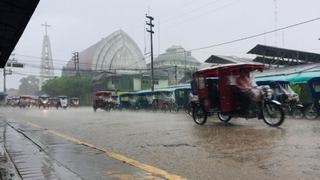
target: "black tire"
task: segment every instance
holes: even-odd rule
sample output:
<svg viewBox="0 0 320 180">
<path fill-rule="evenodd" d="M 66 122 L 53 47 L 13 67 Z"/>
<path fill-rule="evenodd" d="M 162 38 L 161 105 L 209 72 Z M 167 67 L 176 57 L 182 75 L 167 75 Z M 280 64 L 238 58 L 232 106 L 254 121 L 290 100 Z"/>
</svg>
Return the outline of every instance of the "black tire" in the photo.
<svg viewBox="0 0 320 180">
<path fill-rule="evenodd" d="M 156 101 L 153 101 L 152 106 L 152 110 L 153 112 L 157 111 L 158 107 Z"/>
<path fill-rule="evenodd" d="M 169 111 L 169 105 L 166 103 L 162 105 L 162 111 L 165 112 Z"/>
<path fill-rule="evenodd" d="M 97 109 L 94 105 L 93 108 L 93 109 L 95 113 Z"/>
<path fill-rule="evenodd" d="M 193 110 L 192 112 L 192 116 L 195 123 L 199 125 L 204 125 L 206 123 L 207 119 L 207 114 L 201 106 L 196 106 Z"/>
<path fill-rule="evenodd" d="M 310 107 L 307 107 L 304 113 L 306 118 L 310 120 L 313 120 L 317 118 L 319 114 L 318 113 L 317 109 L 313 106 L 308 106 Z"/>
<path fill-rule="evenodd" d="M 285 116 L 284 113 L 283 109 L 278 105 L 274 103 L 266 103 L 264 108 L 263 106 L 263 121 L 270 126 L 275 127 L 277 127 L 281 125 L 284 121 Z M 276 114 L 275 112 L 279 113 L 277 114 L 278 116 L 276 117 L 275 118 Z M 274 120 L 270 119 L 273 118 Z"/>
<path fill-rule="evenodd" d="M 293 108 L 292 116 L 293 118 L 298 119 L 302 119 L 304 115 L 303 109 L 301 108 L 295 108 L 294 110 Z"/>
<path fill-rule="evenodd" d="M 231 115 L 224 114 L 222 113 L 218 113 L 218 116 L 219 120 L 225 123 L 228 123 L 231 119 L 232 118 Z"/>
</svg>

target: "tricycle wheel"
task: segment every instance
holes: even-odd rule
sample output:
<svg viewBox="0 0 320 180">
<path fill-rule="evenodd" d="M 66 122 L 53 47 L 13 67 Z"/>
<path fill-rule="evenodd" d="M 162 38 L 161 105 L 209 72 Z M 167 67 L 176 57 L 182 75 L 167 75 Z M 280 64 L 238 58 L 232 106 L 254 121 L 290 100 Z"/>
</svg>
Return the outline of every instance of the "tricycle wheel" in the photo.
<svg viewBox="0 0 320 180">
<path fill-rule="evenodd" d="M 219 112 L 218 115 L 219 120 L 225 123 L 229 122 L 231 119 L 231 115 L 225 114 Z"/>
<path fill-rule="evenodd" d="M 279 105 L 272 103 L 266 103 L 264 108 L 263 106 L 263 118 L 264 122 L 270 126 L 275 127 L 277 127 L 281 125 L 284 121 L 284 113 L 283 109 Z"/>
<path fill-rule="evenodd" d="M 302 119 L 304 115 L 304 113 L 302 109 L 303 108 L 297 108 L 293 110 L 292 114 L 293 118 L 298 119 Z"/>
<path fill-rule="evenodd" d="M 201 106 L 197 106 L 193 109 L 192 114 L 192 116 L 195 123 L 199 125 L 202 125 L 206 123 L 207 119 L 207 114 L 203 109 Z"/>
<path fill-rule="evenodd" d="M 312 106 L 307 107 L 305 111 L 305 117 L 308 119 L 312 120 L 317 118 L 318 116 L 318 112 L 316 108 L 312 105 Z"/>
</svg>

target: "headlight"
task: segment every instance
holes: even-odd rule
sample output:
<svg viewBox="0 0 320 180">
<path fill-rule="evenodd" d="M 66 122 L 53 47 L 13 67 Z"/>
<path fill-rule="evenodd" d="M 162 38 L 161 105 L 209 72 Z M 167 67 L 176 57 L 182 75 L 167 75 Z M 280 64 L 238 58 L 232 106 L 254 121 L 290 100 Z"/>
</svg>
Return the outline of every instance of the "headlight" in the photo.
<svg viewBox="0 0 320 180">
<path fill-rule="evenodd" d="M 266 93 L 267 95 L 267 97 L 271 98 L 273 94 L 273 90 L 271 89 L 267 89 Z"/>
</svg>

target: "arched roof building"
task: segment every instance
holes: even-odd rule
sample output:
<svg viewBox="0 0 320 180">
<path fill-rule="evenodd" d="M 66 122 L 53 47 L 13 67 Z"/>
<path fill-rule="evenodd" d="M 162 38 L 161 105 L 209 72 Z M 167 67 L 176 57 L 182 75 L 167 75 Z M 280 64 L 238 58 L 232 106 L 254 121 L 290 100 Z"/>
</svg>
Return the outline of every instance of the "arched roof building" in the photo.
<svg viewBox="0 0 320 180">
<path fill-rule="evenodd" d="M 176 84 L 180 82 L 183 83 L 190 79 L 192 72 L 194 72 L 201 64 L 197 59 L 192 56 L 190 51 L 185 50 L 182 46 L 178 46 L 174 45 L 167 49 L 166 48 L 166 52 L 162 54 L 155 58 L 153 63 L 154 67 L 166 72 L 167 72 L 170 86 L 171 85 Z M 152 66 L 150 65 L 152 64 L 148 63 L 148 67 Z"/>
<path fill-rule="evenodd" d="M 128 73 L 133 72 L 127 69 L 141 69 L 146 68 L 146 64 L 142 53 L 140 49 L 134 41 L 128 34 L 121 30 L 118 30 L 100 41 L 84 50 L 79 53 L 79 69 L 82 71 L 100 71 L 100 70 L 120 73 L 118 72 Z M 63 75 L 75 75 L 75 68 L 74 61 L 70 60 L 67 64 L 63 71 Z"/>
<path fill-rule="evenodd" d="M 159 55 L 154 61 L 154 65 L 155 67 L 170 66 L 174 65 L 181 66 L 194 67 L 198 67 L 201 63 L 196 59 L 192 56 L 190 51 L 186 51 L 182 46 L 178 46 L 174 45 L 167 49 L 165 53 Z"/>
</svg>

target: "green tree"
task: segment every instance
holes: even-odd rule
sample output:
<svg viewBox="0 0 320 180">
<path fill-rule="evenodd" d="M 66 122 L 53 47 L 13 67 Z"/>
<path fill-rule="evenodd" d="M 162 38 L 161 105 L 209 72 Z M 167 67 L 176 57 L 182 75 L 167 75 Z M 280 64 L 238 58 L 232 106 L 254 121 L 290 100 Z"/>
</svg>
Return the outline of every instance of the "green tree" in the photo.
<svg viewBox="0 0 320 180">
<path fill-rule="evenodd" d="M 80 99 L 81 104 L 86 105 L 91 103 L 91 77 L 85 76 L 79 76 L 69 77 L 64 76 L 46 81 L 44 85 L 42 87 L 42 91 L 47 94 L 51 96 L 54 96 L 65 95 L 69 97 L 79 97 Z"/>
<path fill-rule="evenodd" d="M 34 76 L 30 76 L 20 79 L 20 83 L 19 87 L 18 94 L 23 95 L 38 95 L 39 91 L 39 79 Z"/>
</svg>

